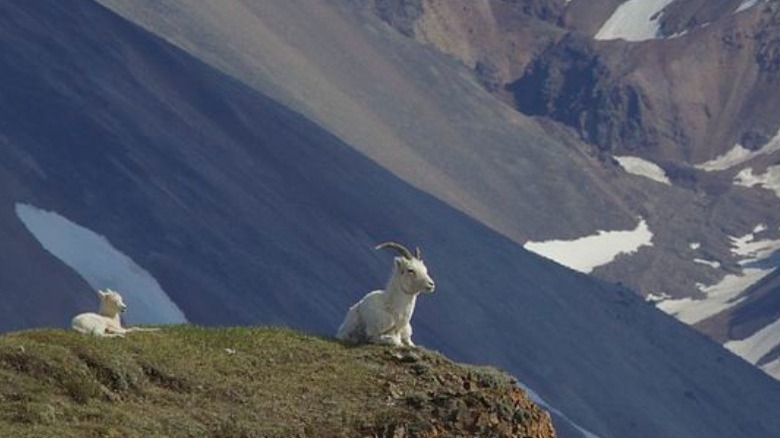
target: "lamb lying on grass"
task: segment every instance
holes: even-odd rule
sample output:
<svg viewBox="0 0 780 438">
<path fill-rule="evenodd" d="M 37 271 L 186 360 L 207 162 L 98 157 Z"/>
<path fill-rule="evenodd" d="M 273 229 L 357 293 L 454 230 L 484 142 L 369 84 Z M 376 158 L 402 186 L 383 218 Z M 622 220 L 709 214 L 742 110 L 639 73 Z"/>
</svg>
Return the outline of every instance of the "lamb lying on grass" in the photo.
<svg viewBox="0 0 780 438">
<path fill-rule="evenodd" d="M 419 292 L 432 293 L 435 287 L 434 282 L 429 275 L 421 257 L 419 247 L 414 255 L 406 248 L 398 243 L 388 242 L 379 245 L 374 249 L 393 248 L 402 255 L 394 258 L 394 269 L 385 289 L 372 291 L 350 308 L 336 335 L 338 339 L 356 343 L 368 342 L 398 346 L 415 346 L 411 339 L 412 333 L 410 322 Z"/>
<path fill-rule="evenodd" d="M 123 337 L 125 333 L 136 331 L 156 331 L 159 329 L 153 328 L 125 328 L 121 326 L 120 314 L 126 311 L 127 307 L 124 303 L 120 294 L 109 289 L 97 291 L 101 301 L 98 313 L 89 312 L 80 314 L 74 317 L 72 321 L 72 328 L 80 333 L 89 334 L 100 337 Z"/>
</svg>

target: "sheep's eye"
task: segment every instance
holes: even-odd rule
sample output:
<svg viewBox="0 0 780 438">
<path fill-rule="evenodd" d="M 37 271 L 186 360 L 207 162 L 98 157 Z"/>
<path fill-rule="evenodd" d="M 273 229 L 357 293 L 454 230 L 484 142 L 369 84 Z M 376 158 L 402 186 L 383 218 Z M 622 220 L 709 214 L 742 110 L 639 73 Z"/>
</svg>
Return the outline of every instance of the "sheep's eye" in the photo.
<svg viewBox="0 0 780 438">
<path fill-rule="evenodd" d="M 412 269 L 408 269 L 407 272 L 409 274 L 414 274 L 415 271 Z"/>
</svg>

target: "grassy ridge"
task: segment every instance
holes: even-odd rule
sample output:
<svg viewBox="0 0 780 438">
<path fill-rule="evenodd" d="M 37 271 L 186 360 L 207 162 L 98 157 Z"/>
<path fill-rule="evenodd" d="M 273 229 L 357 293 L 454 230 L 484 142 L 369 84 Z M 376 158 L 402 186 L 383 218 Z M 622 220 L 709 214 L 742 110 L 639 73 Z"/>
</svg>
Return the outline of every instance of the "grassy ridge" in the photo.
<svg viewBox="0 0 780 438">
<path fill-rule="evenodd" d="M 36 330 L 0 335 L 0 436 L 5 437 L 250 437 L 454 436 L 493 433 L 497 436 L 552 437 L 548 415 L 527 400 L 507 376 L 490 369 L 462 366 L 430 351 L 371 346 L 349 347 L 336 342 L 285 329 L 269 328 L 201 328 L 193 326 L 175 326 L 151 333 L 132 333 L 124 339 L 98 339 L 63 330 Z"/>
</svg>

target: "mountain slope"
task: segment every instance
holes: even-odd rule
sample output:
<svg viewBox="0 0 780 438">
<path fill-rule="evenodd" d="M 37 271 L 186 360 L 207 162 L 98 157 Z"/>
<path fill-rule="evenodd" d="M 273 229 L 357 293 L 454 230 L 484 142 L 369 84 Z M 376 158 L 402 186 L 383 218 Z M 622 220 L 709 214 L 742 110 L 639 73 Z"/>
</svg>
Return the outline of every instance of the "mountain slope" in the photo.
<svg viewBox="0 0 780 438">
<path fill-rule="evenodd" d="M 548 414 L 536 407 L 506 375 L 490 369 L 456 364 L 441 356 L 421 350 L 403 351 L 375 347 L 353 348 L 287 330 L 272 329 L 175 327 L 153 334 L 140 334 L 122 339 L 103 340 L 55 331 L 28 331 L 0 336 L 0 374 L 4 383 L 0 392 L 0 434 L 5 437 L 40 436 L 78 437 L 101 436 L 145 437 L 151 436 L 214 437 L 264 436 L 269 437 L 310 436 L 414 435 L 421 437 L 500 434 L 505 437 L 551 438 L 555 436 Z"/>
<path fill-rule="evenodd" d="M 626 174 L 612 159 L 593 152 L 569 132 L 524 116 L 489 94 L 462 65 L 394 31 L 368 10 L 358 7 L 364 2 L 337 2 L 333 3 L 228 1 L 212 6 L 184 0 L 171 1 L 163 7 L 155 2 L 100 1 L 104 4 L 227 74 L 299 111 L 396 175 L 521 244 L 552 239 L 575 239 L 601 231 L 632 230 L 645 219 L 652 234 L 652 245 L 639 250 L 633 258 L 618 257 L 613 264 L 593 272 L 609 281 L 619 281 L 646 294 L 662 292 L 677 297 L 702 294 L 695 285 L 714 283 L 722 273 L 708 270 L 694 262 L 683 237 L 696 230 L 699 240 L 725 261 L 731 261 L 724 234 L 739 235 L 754 227 L 758 213 L 771 219 L 772 224 L 780 213 L 753 199 L 748 202 L 757 209 L 736 209 L 728 216 L 711 215 L 711 211 L 746 201 L 738 196 L 710 199 L 681 185 L 665 186 Z M 493 19 L 506 18 L 472 4 L 463 6 L 466 23 L 476 12 Z M 434 3 L 448 12 L 461 12 L 460 3 Z M 543 27 L 561 35 L 561 29 L 543 20 Z M 480 35 L 463 30 L 465 36 Z"/>
<path fill-rule="evenodd" d="M 695 313 L 695 326 L 719 341 L 743 341 L 745 337 L 723 338 L 723 333 L 754 335 L 764 326 L 749 324 L 757 331 L 730 330 L 730 314 L 757 314 L 739 310 L 755 291 L 748 286 L 778 267 L 770 253 L 780 250 L 780 212 L 777 208 L 780 136 L 780 100 L 777 93 L 779 24 L 777 2 L 724 0 L 711 1 L 691 0 L 534 0 L 473 2 L 464 0 L 376 1 L 353 1 L 406 36 L 459 59 L 485 89 L 520 112 L 535 117 L 551 136 L 573 148 L 600 157 L 601 166 L 641 177 L 629 187 L 619 175 L 605 181 L 613 194 L 623 199 L 623 207 L 646 220 L 652 242 L 594 267 L 588 265 L 592 254 L 615 251 L 610 236 L 632 229 L 601 224 L 578 236 L 550 225 L 553 236 L 529 229 L 530 248 L 543 248 L 542 254 L 574 268 L 631 287 L 688 323 Z M 738 240 L 762 228 L 761 237 L 750 243 L 771 245 L 760 257 L 741 254 Z M 774 301 L 771 305 L 762 315 L 780 312 Z M 762 265 L 760 272 L 748 266 Z"/>
<path fill-rule="evenodd" d="M 440 200 L 411 186 L 308 119 L 90 1 L 31 3 L 3 5 L 0 131 L 4 135 L 0 172 L 3 234 L 11 238 L 1 276 L 3 329 L 44 325 L 64 326 L 75 312 L 91 308 L 94 297 L 77 270 L 68 269 L 43 248 L 16 214 L 20 204 L 51 212 L 106 238 L 113 246 L 151 274 L 190 322 L 201 324 L 282 324 L 322 334 L 332 334 L 349 305 L 367 291 L 381 286 L 389 272 L 391 256 L 370 250 L 379 241 L 393 239 L 422 248 L 439 291 L 420 300 L 414 322 L 417 343 L 438 349 L 457 360 L 493 364 L 511 372 L 577 425 L 600 436 L 771 436 L 780 430 L 775 408 L 780 400 L 778 383 L 627 291 L 571 271 L 525 251 L 520 245 Z M 128 321 L 136 319 L 132 301 Z"/>
<path fill-rule="evenodd" d="M 587 9 L 592 2 L 530 1 L 513 2 L 423 1 L 346 1 L 324 4 L 231 1 L 209 6 L 182 0 L 168 2 L 164 8 L 152 2 L 100 1 L 213 66 L 278 99 L 317 122 L 395 174 L 522 244 L 529 240 L 576 239 L 599 231 L 632 230 L 643 217 L 655 237 L 653 247 L 637 252 L 638 257 L 595 273 L 610 281 L 620 281 L 645 295 L 663 293 L 677 298 L 702 296 L 697 284 L 714 284 L 737 262 L 725 243 L 729 236 L 743 235 L 760 223 L 780 224 L 780 212 L 768 207 L 760 193 L 731 187 L 731 175 L 703 175 L 688 162 L 672 161 L 692 154 L 676 142 L 689 122 L 666 104 L 689 108 L 691 92 L 666 91 L 670 79 L 656 80 L 658 63 L 680 64 L 693 55 L 702 40 L 726 31 L 728 20 L 692 39 L 665 39 L 630 44 L 619 41 L 596 42 L 566 26 L 565 11 Z M 568 130 L 519 115 L 481 89 L 486 87 L 513 104 L 532 95 L 507 96 L 503 84 L 513 88 L 526 82 L 523 88 L 549 93 L 565 120 L 582 125 L 581 138 L 620 143 L 614 152 L 653 159 L 675 184 L 662 187 L 652 181 L 627 175 L 608 153 L 582 143 Z M 722 44 L 713 44 L 699 64 L 676 69 L 674 84 L 684 88 L 698 68 L 712 70 Z M 724 269 L 708 270 L 694 262 L 687 245 L 697 241 L 722 262 Z M 723 74 L 706 94 L 723 97 L 734 82 L 734 70 L 722 69 Z M 410 35 L 460 59 L 465 66 L 425 48 L 403 35 Z M 768 96 L 765 78 L 744 87 L 757 97 Z M 598 2 L 599 20 L 607 20 L 619 2 Z M 726 63 L 736 65 L 751 56 L 752 45 L 734 53 Z M 665 145 L 644 149 L 628 139 L 660 138 Z M 765 15 L 762 8 L 751 8 L 751 18 L 736 14 L 732 21 L 754 21 Z M 533 66 L 546 60 L 552 67 L 536 81 Z M 718 155 L 719 150 L 701 150 L 701 160 Z M 649 101 L 659 111 L 654 116 L 643 107 Z M 774 132 L 769 124 L 755 140 Z M 702 6 L 702 18 L 716 10 Z M 393 32 L 382 20 L 396 26 L 401 33 Z M 581 68 L 570 60 L 582 58 Z M 663 157 L 651 155 L 664 148 Z"/>
<path fill-rule="evenodd" d="M 578 236 L 597 227 L 628 228 L 634 225 L 638 212 L 607 182 L 615 173 L 603 168 L 595 159 L 548 136 L 537 122 L 516 113 L 484 91 L 463 66 L 396 33 L 382 22 L 352 6 L 351 2 L 311 3 L 303 0 L 262 2 L 230 1 L 214 4 L 177 0 L 162 6 L 152 1 L 127 2 L 106 0 L 99 2 L 174 44 L 200 60 L 296 110 L 345 141 L 349 145 L 414 186 L 433 195 L 521 243 L 529 239 L 562 235 Z"/>
</svg>

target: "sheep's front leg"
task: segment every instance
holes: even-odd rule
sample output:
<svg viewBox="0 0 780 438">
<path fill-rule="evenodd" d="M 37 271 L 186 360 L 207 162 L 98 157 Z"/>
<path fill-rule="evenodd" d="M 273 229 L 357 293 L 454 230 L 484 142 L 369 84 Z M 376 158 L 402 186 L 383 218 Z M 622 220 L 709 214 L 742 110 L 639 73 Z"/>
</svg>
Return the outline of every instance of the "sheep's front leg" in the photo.
<svg viewBox="0 0 780 438">
<path fill-rule="evenodd" d="M 374 339 L 373 342 L 381 344 L 389 345 L 394 346 L 400 346 L 404 345 L 401 338 L 398 334 L 383 334 Z"/>
<path fill-rule="evenodd" d="M 93 336 L 102 338 L 105 337 L 109 338 L 116 337 L 122 337 L 125 335 L 121 333 L 114 333 L 109 325 L 101 321 L 94 321 L 92 327 L 87 329 L 83 328 L 78 328 L 76 329 L 83 333 L 88 333 Z"/>
<path fill-rule="evenodd" d="M 412 330 L 411 326 L 408 322 L 403 328 L 400 333 L 400 340 L 403 345 L 411 347 L 415 347 L 414 343 L 411 339 L 412 334 Z"/>
<path fill-rule="evenodd" d="M 375 308 L 368 308 L 364 313 L 364 321 L 366 325 L 366 334 L 369 342 L 374 343 L 398 346 L 402 345 L 399 334 L 394 330 L 394 322 L 392 316 L 387 312 L 383 310 Z"/>
</svg>

